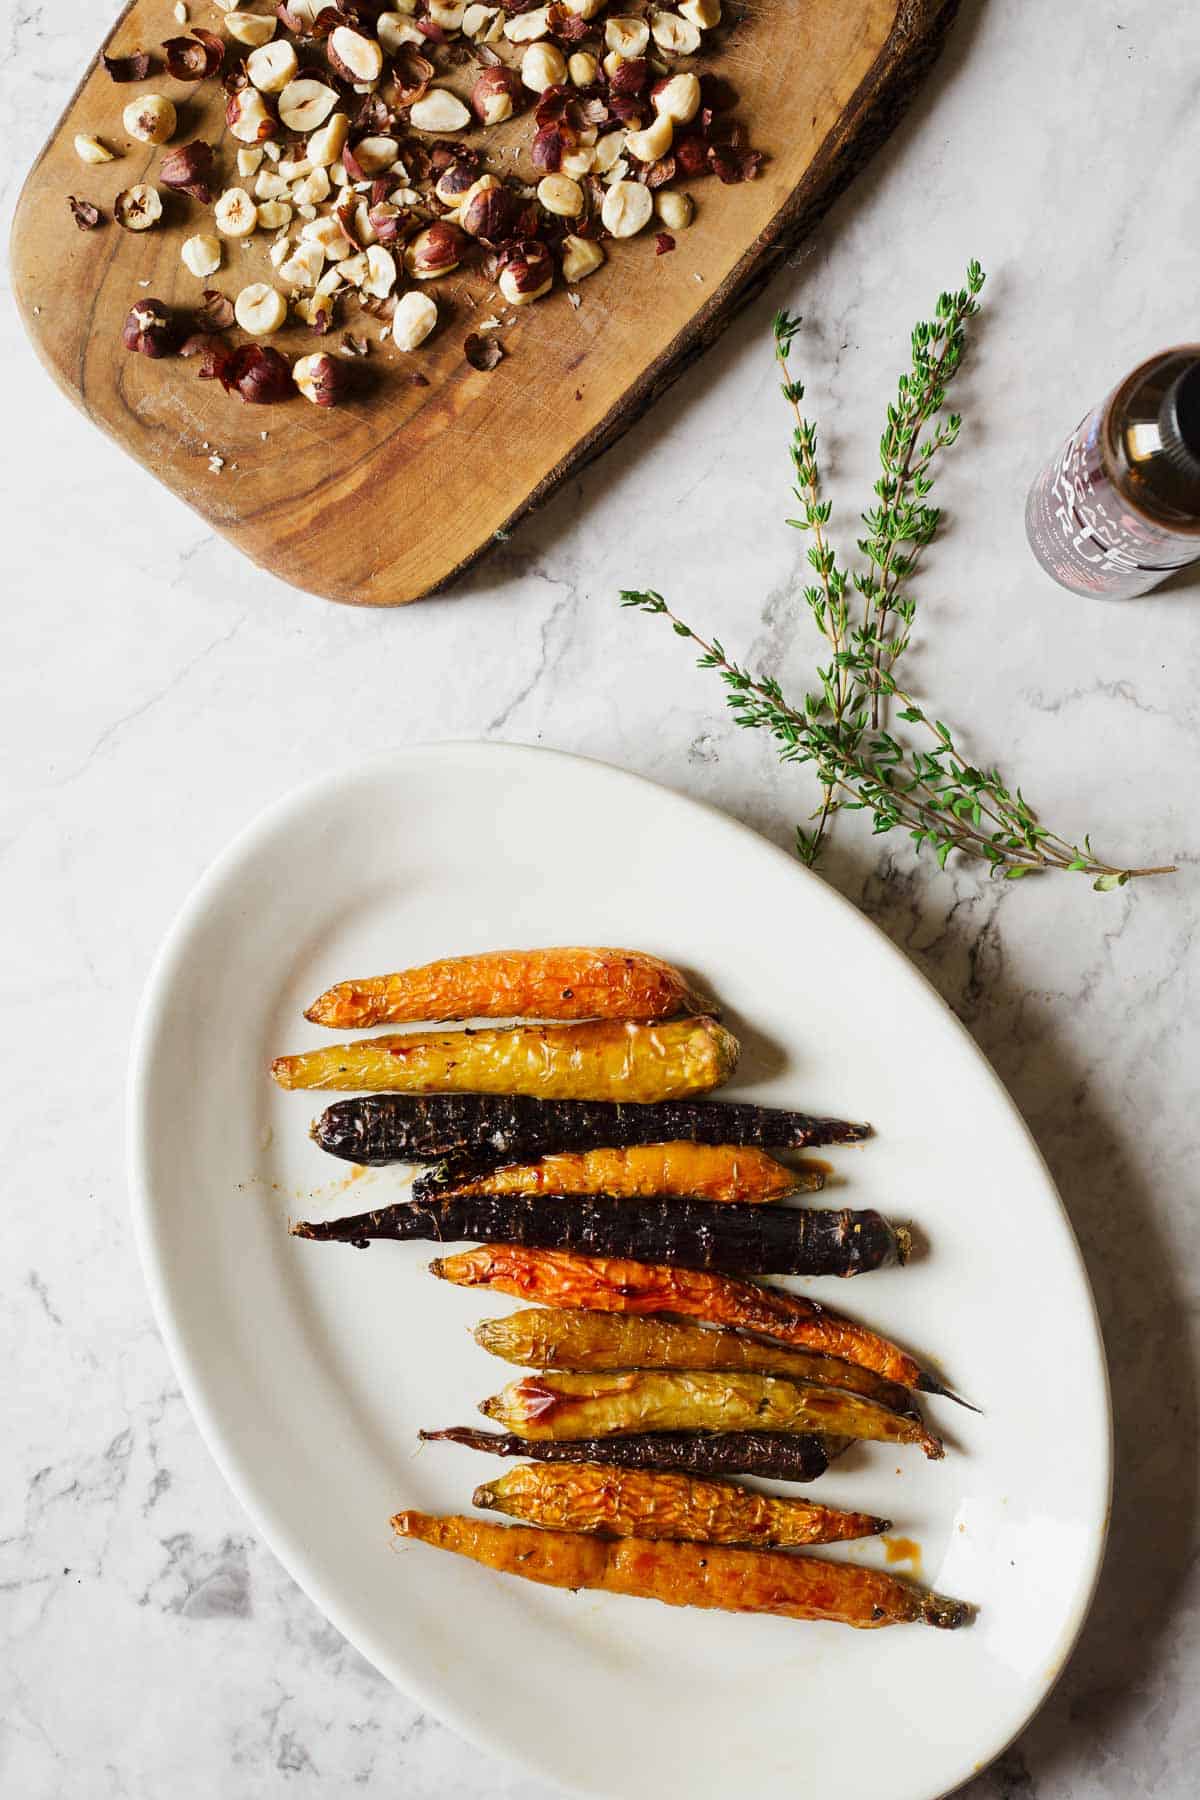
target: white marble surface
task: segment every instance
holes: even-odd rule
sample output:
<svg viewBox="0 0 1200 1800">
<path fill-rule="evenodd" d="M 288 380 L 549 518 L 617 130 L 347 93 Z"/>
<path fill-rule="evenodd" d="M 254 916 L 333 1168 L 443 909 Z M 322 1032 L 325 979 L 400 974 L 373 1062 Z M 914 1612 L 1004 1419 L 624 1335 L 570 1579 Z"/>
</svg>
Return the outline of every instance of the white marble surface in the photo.
<svg viewBox="0 0 1200 1800">
<path fill-rule="evenodd" d="M 123 1178 L 122 1089 L 130 1021 L 155 942 L 200 870 L 258 807 L 330 762 L 421 739 L 484 735 L 557 745 L 617 761 L 720 804 L 785 843 L 807 792 L 758 737 L 732 729 L 715 690 L 662 629 L 615 608 L 619 585 L 656 584 L 753 659 L 775 657 L 800 681 L 813 648 L 798 608 L 798 541 L 786 528 L 786 435 L 767 348 L 770 307 L 787 302 L 808 319 L 799 352 L 819 414 L 843 538 L 869 480 L 883 394 L 901 365 L 908 324 L 973 253 L 989 268 L 988 315 L 960 394 L 968 425 L 941 488 L 951 523 L 922 580 L 926 612 L 912 675 L 985 757 L 1002 757 L 1056 824 L 1135 860 L 1179 859 L 1175 878 L 1103 898 L 1075 879 L 997 887 L 962 869 L 941 876 L 846 819 L 827 875 L 915 958 L 994 1060 L 1052 1163 L 1088 1257 L 1111 1356 L 1120 1459 L 1110 1553 L 1095 1612 L 1057 1692 L 1022 1740 L 969 1790 L 973 1800 L 1189 1800 L 1196 1790 L 1200 1613 L 1195 1576 L 1197 1251 L 1193 1157 L 1200 1044 L 1196 928 L 1199 577 L 1121 609 L 1069 598 L 1040 575 L 1023 546 L 1022 499 L 1033 472 L 1087 405 L 1143 353 L 1196 334 L 1194 244 L 1186 223 L 1200 139 L 1195 103 L 1200 13 L 1145 0 L 1050 8 L 1043 0 L 967 0 L 946 58 L 907 123 L 761 305 L 605 460 L 565 492 L 453 596 L 393 615 L 337 610 L 257 573 L 83 422 L 39 372 L 9 308 L 3 312 L 6 652 L 3 661 L 5 1184 L 2 1268 L 0 1790 L 22 1800 L 348 1794 L 545 1799 L 549 1790 L 463 1744 L 386 1685 L 327 1626 L 253 1535 L 196 1437 L 151 1322 L 131 1241 Z M 80 73 L 98 27 L 82 0 L 12 2 L 0 41 L 5 204 Z"/>
</svg>

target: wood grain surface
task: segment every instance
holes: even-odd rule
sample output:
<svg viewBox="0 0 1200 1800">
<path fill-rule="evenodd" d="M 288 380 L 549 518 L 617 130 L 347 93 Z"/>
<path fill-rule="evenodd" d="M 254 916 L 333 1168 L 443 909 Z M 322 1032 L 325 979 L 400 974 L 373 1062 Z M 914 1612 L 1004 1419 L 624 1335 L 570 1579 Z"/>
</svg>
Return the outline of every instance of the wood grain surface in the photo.
<svg viewBox="0 0 1200 1800">
<path fill-rule="evenodd" d="M 114 85 L 96 57 L 25 183 L 12 233 L 14 283 L 24 323 L 44 364 L 67 395 L 120 445 L 257 563 L 297 587 L 340 601 L 380 606 L 410 601 L 444 586 L 571 472 L 611 443 L 720 331 L 812 225 L 891 129 L 939 47 L 959 0 L 780 0 L 745 13 L 718 57 L 698 59 L 733 82 L 750 143 L 768 158 L 757 181 L 730 187 L 710 178 L 690 184 L 697 215 L 673 254 L 655 256 L 652 231 L 610 246 L 607 265 L 579 287 L 576 310 L 563 289 L 512 316 L 500 335 L 507 355 L 492 373 L 476 372 L 463 360 L 463 339 L 481 317 L 507 313 L 481 275 L 457 272 L 432 285 L 443 317 L 434 336 L 413 355 L 372 346 L 362 397 L 330 411 L 299 398 L 274 407 L 251 407 L 197 376 L 194 361 L 152 361 L 121 349 L 120 326 L 133 301 L 150 296 L 187 308 L 209 283 L 232 295 L 249 281 L 269 279 L 268 234 L 227 246 L 223 271 L 201 283 L 180 264 L 179 246 L 187 232 L 211 228 L 208 208 L 165 191 L 163 224 L 135 235 L 111 222 L 116 192 L 154 176 L 162 151 L 130 141 L 121 130 L 121 109 L 137 92 L 163 92 L 180 108 L 175 144 L 202 137 L 217 145 L 218 187 L 237 183 L 219 84 L 185 87 L 159 69 L 140 85 Z M 179 30 L 169 0 L 132 0 L 104 46 L 112 54 L 156 45 Z M 85 167 L 72 149 L 79 131 L 95 133 L 123 154 L 103 166 Z M 108 221 L 94 232 L 79 232 L 68 215 L 67 194 L 96 203 Z M 529 145 L 529 118 L 464 141 Z M 313 334 L 291 323 L 271 341 L 293 356 L 315 348 Z M 380 327 L 365 317 L 360 326 L 373 339 Z"/>
</svg>

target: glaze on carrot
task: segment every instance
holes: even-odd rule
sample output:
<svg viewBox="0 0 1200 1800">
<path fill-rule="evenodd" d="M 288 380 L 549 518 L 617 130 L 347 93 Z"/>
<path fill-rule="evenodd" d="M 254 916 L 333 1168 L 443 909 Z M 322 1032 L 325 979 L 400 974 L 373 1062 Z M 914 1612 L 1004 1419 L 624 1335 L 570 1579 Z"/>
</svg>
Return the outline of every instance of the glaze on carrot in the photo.
<svg viewBox="0 0 1200 1800">
<path fill-rule="evenodd" d="M 728 1481 L 704 1480 L 677 1473 L 629 1470 L 603 1463 L 547 1465 L 528 1462 L 475 1489 L 471 1502 L 478 1508 L 502 1512 L 530 1524 L 557 1529 L 592 1532 L 607 1536 L 700 1541 L 714 1544 L 794 1547 L 860 1539 L 891 1529 L 888 1520 L 802 1500 L 769 1496 Z"/>
<path fill-rule="evenodd" d="M 917 1589 L 877 1569 L 778 1551 L 733 1549 L 719 1546 L 633 1538 L 610 1540 L 583 1534 L 518 1526 L 506 1527 L 465 1517 L 438 1517 L 417 1511 L 403 1511 L 391 1519 L 395 1534 L 463 1555 L 487 1567 L 546 1585 L 573 1590 L 587 1589 L 652 1599 L 671 1605 L 839 1622 L 862 1629 L 917 1621 L 950 1630 L 966 1624 L 971 1612 L 965 1604 Z"/>
<path fill-rule="evenodd" d="M 917 1444 L 931 1460 L 944 1455 L 941 1442 L 913 1415 L 898 1414 L 858 1395 L 774 1376 L 720 1371 L 627 1370 L 602 1373 L 543 1372 L 514 1382 L 481 1404 L 480 1411 L 507 1429 L 529 1439 L 573 1439 L 601 1437 L 608 1433 L 696 1430 L 707 1432 L 746 1429 L 809 1432 L 898 1445 Z"/>
<path fill-rule="evenodd" d="M 567 1021 L 594 1018 L 651 1021 L 713 1010 L 709 1003 L 691 991 L 684 976 L 667 962 L 647 953 L 611 948 L 559 947 L 533 950 L 499 951 L 443 959 L 387 975 L 341 982 L 322 993 L 304 1014 L 311 1022 L 345 1032 L 383 1024 L 452 1021 L 475 1018 L 530 1018 Z"/>
<path fill-rule="evenodd" d="M 633 1314 L 529 1308 L 504 1317 L 483 1320 L 474 1330 L 475 1341 L 485 1350 L 511 1363 L 533 1368 L 583 1371 L 646 1368 L 729 1370 L 779 1375 L 860 1394 L 896 1411 L 912 1412 L 914 1405 L 910 1391 L 854 1363 L 748 1337 L 736 1331 Z"/>
<path fill-rule="evenodd" d="M 414 1185 L 414 1198 L 430 1197 L 434 1191 L 458 1195 L 499 1194 L 607 1195 L 624 1198 L 682 1197 L 743 1204 L 772 1202 L 800 1190 L 817 1191 L 824 1185 L 824 1172 L 818 1167 L 789 1168 L 753 1146 L 723 1145 L 715 1146 L 676 1141 L 663 1143 L 550 1154 L 535 1162 L 502 1164 L 462 1180 L 446 1178 L 433 1182 L 422 1176 Z"/>
<path fill-rule="evenodd" d="M 640 1314 L 672 1314 L 746 1330 L 762 1337 L 859 1364 L 904 1387 L 934 1393 L 949 1392 L 904 1351 L 880 1335 L 803 1296 L 731 1277 L 616 1258 L 594 1257 L 495 1243 L 432 1261 L 431 1273 L 458 1285 L 492 1288 L 552 1307 Z"/>
<path fill-rule="evenodd" d="M 691 1017 L 657 1024 L 605 1021 L 454 1032 L 395 1034 L 358 1040 L 274 1060 L 270 1070 L 278 1085 L 290 1089 L 335 1088 L 381 1093 L 461 1093 L 537 1097 L 548 1100 L 596 1100 L 650 1103 L 705 1092 L 727 1080 L 737 1065 L 738 1041 L 711 1017 Z"/>
</svg>

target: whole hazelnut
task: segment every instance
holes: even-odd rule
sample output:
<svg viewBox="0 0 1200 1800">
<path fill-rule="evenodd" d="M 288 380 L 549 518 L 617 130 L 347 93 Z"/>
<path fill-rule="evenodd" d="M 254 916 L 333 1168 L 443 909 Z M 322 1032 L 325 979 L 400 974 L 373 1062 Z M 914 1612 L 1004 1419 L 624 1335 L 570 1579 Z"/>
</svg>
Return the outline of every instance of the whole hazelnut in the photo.
<svg viewBox="0 0 1200 1800">
<path fill-rule="evenodd" d="M 536 240 L 527 240 L 513 246 L 505 255 L 498 279 L 499 292 L 510 305 L 520 306 L 529 304 L 549 291 L 553 283 L 554 263 L 547 246 Z"/>
<path fill-rule="evenodd" d="M 484 69 L 474 84 L 470 98 L 471 109 L 482 124 L 492 125 L 510 118 L 522 100 L 522 83 L 515 71 L 502 64 Z"/>
<path fill-rule="evenodd" d="M 514 195 L 498 183 L 484 187 L 480 182 L 469 195 L 460 212 L 460 221 L 464 230 L 472 237 L 495 243 L 501 241 L 513 232 L 518 209 Z"/>
<path fill-rule="evenodd" d="M 164 304 L 156 299 L 151 298 L 137 302 L 130 310 L 124 322 L 121 335 L 122 343 L 127 350 L 155 358 L 171 354 L 178 345 L 179 333 Z"/>
<path fill-rule="evenodd" d="M 479 178 L 476 167 L 466 161 L 457 161 L 450 164 L 440 175 L 435 185 L 435 194 L 442 203 L 450 208 L 457 207 Z"/>
<path fill-rule="evenodd" d="M 461 260 L 468 242 L 465 233 L 455 224 L 447 220 L 435 222 L 417 234 L 410 242 L 405 253 L 405 266 L 409 275 L 418 280 L 427 280 L 446 274 L 455 268 Z"/>
<path fill-rule="evenodd" d="M 270 138 L 277 128 L 277 121 L 261 92 L 252 85 L 230 95 L 226 109 L 226 124 L 233 137 L 243 144 L 256 144 Z"/>
<path fill-rule="evenodd" d="M 156 145 L 164 144 L 175 132 L 177 120 L 176 108 L 168 98 L 154 94 L 146 94 L 128 103 L 123 110 L 123 126 L 128 134 L 141 142 Z"/>
<path fill-rule="evenodd" d="M 317 406 L 328 407 L 338 404 L 347 394 L 351 380 L 348 364 L 324 352 L 318 352 L 299 358 L 291 372 L 296 385 L 305 398 Z"/>
</svg>

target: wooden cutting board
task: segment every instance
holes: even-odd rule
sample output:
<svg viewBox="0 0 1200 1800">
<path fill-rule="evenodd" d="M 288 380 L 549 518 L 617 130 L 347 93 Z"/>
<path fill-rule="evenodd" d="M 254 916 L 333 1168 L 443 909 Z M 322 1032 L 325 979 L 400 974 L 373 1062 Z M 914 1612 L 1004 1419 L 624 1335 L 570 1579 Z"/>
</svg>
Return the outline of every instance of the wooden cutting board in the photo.
<svg viewBox="0 0 1200 1800">
<path fill-rule="evenodd" d="M 187 308 L 203 286 L 178 261 L 184 230 L 212 229 L 206 207 L 165 193 L 164 224 L 136 235 L 110 222 L 115 193 L 153 175 L 162 152 L 127 140 L 121 129 L 121 109 L 139 91 L 163 92 L 181 108 L 176 144 L 202 136 L 217 145 L 221 186 L 236 183 L 218 83 L 185 88 L 159 70 L 140 86 L 116 85 L 94 60 L 25 183 L 13 229 L 12 261 L 19 308 L 39 355 L 62 389 L 112 438 L 257 563 L 299 587 L 338 601 L 387 606 L 419 598 L 446 584 L 580 464 L 610 445 L 761 286 L 891 129 L 940 44 L 959 0 L 771 0 L 747 8 L 712 67 L 733 82 L 748 141 L 767 155 L 758 180 L 728 187 L 711 178 L 691 184 L 697 215 L 673 254 L 655 255 L 652 231 L 612 246 L 606 267 L 579 286 L 577 310 L 562 290 L 511 317 L 500 335 L 507 355 L 494 372 L 477 372 L 464 361 L 462 341 L 482 316 L 503 314 L 481 276 L 450 276 L 433 285 L 444 320 L 419 352 L 404 358 L 389 345 L 373 348 L 364 366 L 370 389 L 352 404 L 320 411 L 300 397 L 274 408 L 249 406 L 197 377 L 194 361 L 154 361 L 122 350 L 119 327 L 133 301 L 150 296 Z M 112 54 L 156 46 L 180 30 L 170 0 L 131 0 L 104 47 Z M 223 271 L 208 281 L 233 296 L 245 282 L 269 278 L 266 233 L 257 233 L 248 250 L 228 246 Z M 99 168 L 82 165 L 72 147 L 79 131 L 94 133 L 125 154 Z M 97 204 L 109 221 L 93 232 L 78 232 L 67 210 L 68 193 Z M 293 356 L 315 348 L 313 335 L 297 324 L 271 340 Z M 529 118 L 498 129 L 527 147 Z M 191 23 L 216 28 L 215 10 L 191 6 Z M 497 131 L 465 138 L 496 146 Z M 430 380 L 424 388 L 408 379 L 417 369 Z"/>
</svg>

